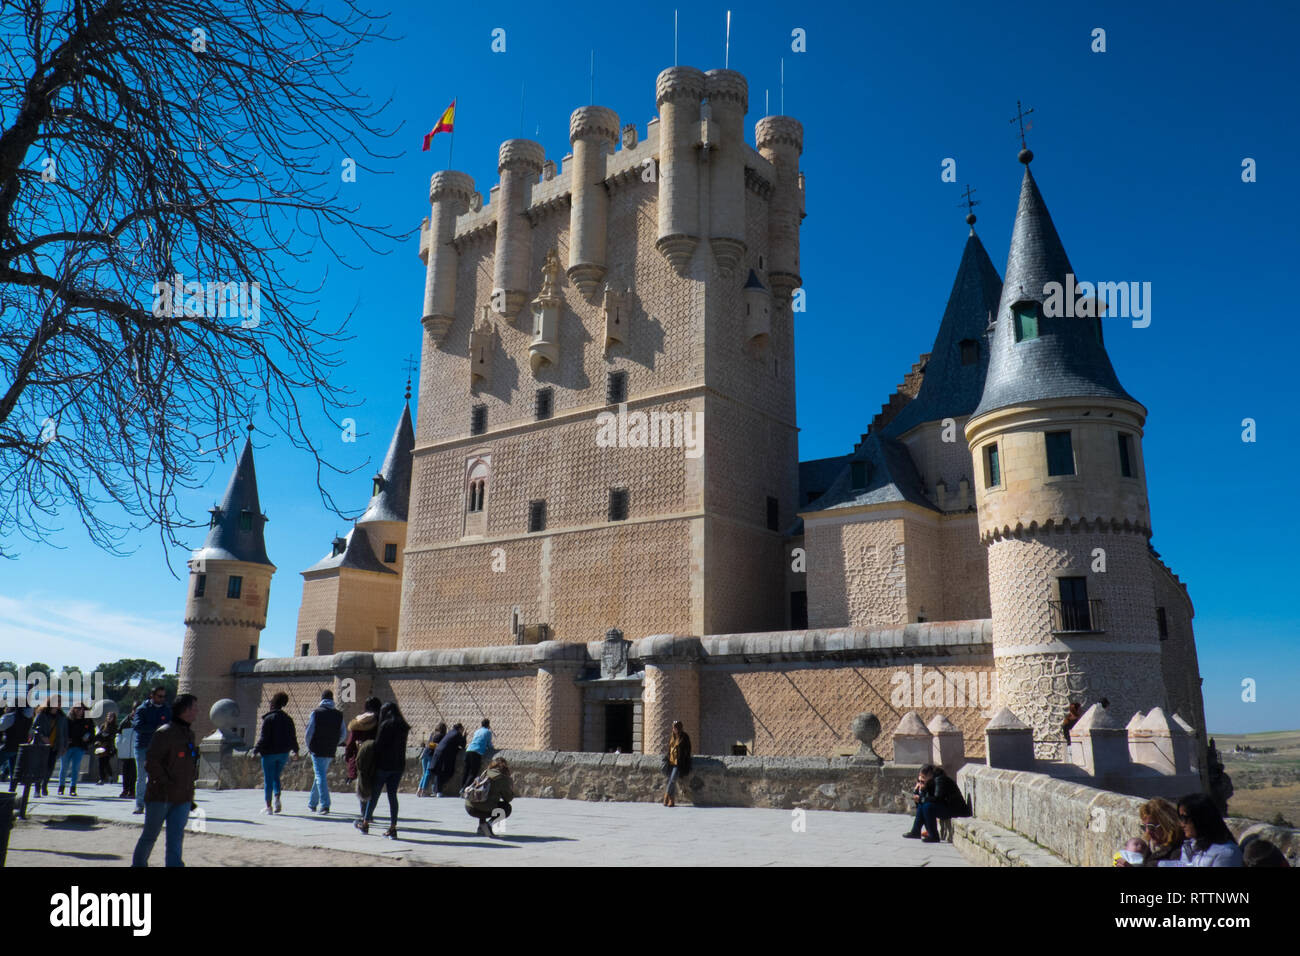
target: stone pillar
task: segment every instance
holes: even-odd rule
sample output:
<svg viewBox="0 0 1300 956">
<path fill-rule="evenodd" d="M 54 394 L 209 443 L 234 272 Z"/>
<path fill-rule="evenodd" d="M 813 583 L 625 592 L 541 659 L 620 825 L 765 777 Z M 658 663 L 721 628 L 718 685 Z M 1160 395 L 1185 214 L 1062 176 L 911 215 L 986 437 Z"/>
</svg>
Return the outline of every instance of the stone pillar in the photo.
<svg viewBox="0 0 1300 956">
<path fill-rule="evenodd" d="M 1199 772 L 1200 768 L 1199 751 L 1197 736 L 1195 728 L 1178 714 L 1174 713 L 1171 718 L 1174 724 L 1183 731 L 1184 736 L 1176 738 L 1176 744 L 1180 743 L 1186 751 L 1186 767 L 1192 772 Z"/>
<path fill-rule="evenodd" d="M 500 187 L 497 197 L 497 227 L 494 264 L 493 308 L 500 314 L 510 319 L 517 315 L 529 298 L 529 276 L 531 257 L 532 227 L 527 217 L 532 188 L 538 179 L 546 155 L 541 144 L 523 138 L 504 141 L 499 150 L 498 170 L 500 177 Z"/>
<path fill-rule="evenodd" d="M 1081 767 L 1100 782 L 1128 772 L 1131 766 L 1126 728 L 1104 708 L 1099 704 L 1093 704 L 1084 714 L 1071 730 L 1072 738 L 1077 738 L 1081 749 Z"/>
<path fill-rule="evenodd" d="M 697 638 L 662 634 L 633 643 L 632 657 L 641 659 L 645 666 L 645 681 L 643 687 L 643 752 L 649 754 L 666 753 L 673 721 L 681 721 L 687 733 L 691 736 L 695 752 L 701 752 L 703 732 L 700 722 L 699 669 L 700 646 Z"/>
<path fill-rule="evenodd" d="M 1129 739 L 1132 762 L 1152 768 L 1163 775 L 1171 775 L 1191 772 L 1187 734 L 1175 721 L 1165 715 L 1162 708 L 1156 706 L 1142 721 L 1136 729 L 1131 729 Z"/>
<path fill-rule="evenodd" d="M 1141 763 L 1138 734 L 1145 716 L 1143 712 L 1139 710 L 1130 719 L 1126 726 L 1129 744 L 1130 760 L 1134 763 Z M 1073 742 L 1071 748 L 1070 762 L 1077 765 L 1080 761 L 1074 757 Z"/>
<path fill-rule="evenodd" d="M 937 714 L 929 722 L 926 727 L 932 736 L 931 762 L 942 767 L 949 776 L 955 777 L 957 772 L 965 762 L 964 739 L 962 732 L 955 727 L 945 715 Z"/>
<path fill-rule="evenodd" d="M 993 716 L 986 728 L 986 764 L 991 767 L 1015 770 L 1033 770 L 1035 763 L 1032 730 L 1015 716 L 1009 709 L 1004 707 Z"/>
<path fill-rule="evenodd" d="M 775 166 L 776 180 L 769 208 L 769 226 L 768 230 L 770 263 L 768 274 L 773 293 L 779 302 L 788 302 L 793 289 L 801 287 L 799 234 L 803 214 L 803 193 L 799 171 L 799 159 L 802 149 L 803 129 L 799 121 L 787 116 L 769 116 L 759 121 L 755 128 L 756 149 Z"/>
<path fill-rule="evenodd" d="M 459 256 L 454 244 L 456 218 L 466 212 L 474 190 L 474 180 L 466 174 L 449 170 L 434 173 L 431 178 L 429 195 L 431 210 L 427 231 L 422 231 L 421 256 L 427 266 L 422 325 L 434 345 L 441 343 L 454 320 L 456 299 L 456 279 Z"/>
<path fill-rule="evenodd" d="M 539 662 L 536 681 L 536 699 L 534 749 L 542 751 L 580 751 L 582 747 L 583 700 L 581 690 L 576 682 L 582 671 L 586 658 L 586 645 L 549 641 L 536 645 Z"/>
<path fill-rule="evenodd" d="M 607 154 L 612 153 L 618 137 L 618 116 L 613 110 L 597 106 L 587 106 L 574 111 L 570 121 L 570 139 L 573 149 L 568 277 L 585 297 L 590 298 L 596 291 L 606 272 L 606 243 L 609 195 L 604 184 Z"/>
<path fill-rule="evenodd" d="M 893 734 L 893 764 L 920 765 L 932 763 L 933 739 L 931 734 L 916 712 L 910 711 L 903 716 Z"/>
<path fill-rule="evenodd" d="M 660 124 L 658 219 L 658 236 L 656 247 L 678 273 L 684 272 L 699 241 L 700 168 L 697 147 L 700 137 L 701 103 L 705 87 L 705 74 L 692 67 L 676 66 L 662 71 L 656 81 L 656 95 Z"/>
</svg>

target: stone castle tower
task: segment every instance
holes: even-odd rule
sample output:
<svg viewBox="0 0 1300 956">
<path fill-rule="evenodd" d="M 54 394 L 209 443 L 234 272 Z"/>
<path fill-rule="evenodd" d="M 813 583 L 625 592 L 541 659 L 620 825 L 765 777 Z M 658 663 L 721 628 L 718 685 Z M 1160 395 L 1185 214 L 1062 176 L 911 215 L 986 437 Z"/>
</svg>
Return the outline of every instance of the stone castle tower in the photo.
<svg viewBox="0 0 1300 956">
<path fill-rule="evenodd" d="M 531 642 L 545 637 L 587 643 L 614 626 L 632 635 L 772 629 L 784 625 L 783 530 L 794 520 L 798 484 L 791 293 L 799 284 L 799 230 L 803 212 L 800 123 L 788 117 L 766 117 L 755 126 L 756 149 L 745 143 L 746 80 L 737 72 L 676 67 L 661 72 L 655 87 L 659 115 L 640 137 L 610 109 L 589 105 L 572 112 L 571 152 L 557 168 L 537 142 L 513 138 L 500 146 L 497 184 L 484 205 L 469 175 L 451 170 L 433 174 L 419 252 L 426 266 L 419 414 L 415 435 L 409 527 L 397 648 L 403 651 Z M 616 448 L 597 442 L 601 412 L 619 416 Z"/>
<path fill-rule="evenodd" d="M 1028 164 L 1033 155 L 1026 149 L 1020 156 L 1026 166 L 991 343 L 989 367 L 981 399 L 964 429 L 974 463 L 980 538 L 987 548 L 994 656 L 1001 702 L 1032 727 L 1039 757 L 1060 757 L 1060 721 L 1070 701 L 1092 702 L 1106 697 L 1121 720 L 1165 703 L 1155 585 L 1156 561 L 1148 545 L 1151 529 L 1141 442 L 1146 411 L 1120 384 L 1105 349 L 1099 317 L 1052 316 L 1044 307 L 1048 282 L 1066 283 L 1073 270 Z"/>
<path fill-rule="evenodd" d="M 194 552 L 188 563 L 189 572 L 182 655 L 177 690 L 197 695 L 201 706 L 193 729 L 200 738 L 213 729 L 207 716 L 210 705 L 219 699 L 235 697 L 233 663 L 257 657 L 261 632 L 266 624 L 271 579 L 276 569 L 267 556 L 264 539 L 265 516 L 260 508 L 252 445 L 246 440 L 220 504 L 211 509 L 210 529 L 202 548 Z"/>
</svg>

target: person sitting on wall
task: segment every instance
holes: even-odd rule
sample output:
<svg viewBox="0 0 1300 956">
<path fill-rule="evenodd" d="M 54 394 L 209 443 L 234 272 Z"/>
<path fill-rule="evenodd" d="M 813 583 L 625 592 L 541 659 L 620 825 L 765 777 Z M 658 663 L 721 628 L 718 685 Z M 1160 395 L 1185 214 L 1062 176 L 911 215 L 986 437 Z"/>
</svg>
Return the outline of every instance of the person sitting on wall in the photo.
<svg viewBox="0 0 1300 956">
<path fill-rule="evenodd" d="M 1174 860 L 1162 860 L 1158 865 L 1162 867 L 1241 867 L 1243 863 L 1241 850 L 1210 797 L 1201 793 L 1194 793 L 1182 798 L 1178 804 L 1178 816 L 1182 825 L 1184 840 L 1180 859 Z"/>
<path fill-rule="evenodd" d="M 1141 823 L 1142 839 L 1149 848 L 1142 863 L 1132 863 L 1121 858 L 1115 861 L 1116 866 L 1125 867 L 1137 865 L 1155 867 L 1163 860 L 1178 860 L 1181 856 L 1181 850 L 1184 839 L 1183 828 L 1179 822 L 1177 810 L 1173 804 L 1162 798 L 1154 798 L 1139 806 L 1139 816 Z"/>
<path fill-rule="evenodd" d="M 1061 726 L 1065 742 L 1067 746 L 1071 743 L 1070 731 L 1073 727 L 1081 718 L 1081 705 L 1076 701 L 1070 703 L 1067 714 Z"/>
<path fill-rule="evenodd" d="M 948 777 L 941 767 L 928 764 L 921 768 L 919 779 L 923 784 L 912 830 L 904 834 L 904 838 L 919 839 L 928 843 L 940 842 L 938 820 L 969 816 L 969 809 L 955 781 Z M 921 831 L 924 824 L 926 835 L 922 838 Z"/>
</svg>

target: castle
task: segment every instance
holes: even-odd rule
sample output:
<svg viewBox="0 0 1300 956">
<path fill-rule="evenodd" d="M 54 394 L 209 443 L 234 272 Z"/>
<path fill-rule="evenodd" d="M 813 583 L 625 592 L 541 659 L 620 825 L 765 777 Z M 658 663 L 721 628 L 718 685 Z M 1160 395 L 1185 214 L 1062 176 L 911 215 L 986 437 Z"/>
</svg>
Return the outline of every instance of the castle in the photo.
<svg viewBox="0 0 1300 956">
<path fill-rule="evenodd" d="M 867 710 L 880 716 L 883 745 L 908 711 L 953 722 L 976 757 L 991 713 L 1004 706 L 1031 729 L 1039 757 L 1063 756 L 1062 720 L 1070 702 L 1109 699 L 1113 713 L 1175 712 L 1205 738 L 1190 597 L 1153 550 L 1142 441 L 1146 410 L 1120 385 L 1105 349 L 1101 320 L 1046 315 L 1045 284 L 1074 273 L 1031 170 L 1028 149 L 1005 277 L 1000 278 L 971 225 L 937 334 L 848 455 L 800 463 L 795 412 L 794 320 L 802 300 L 799 243 L 804 210 L 803 126 L 790 116 L 763 117 L 746 143 L 747 82 L 738 72 L 673 66 L 656 80 L 657 117 L 641 132 L 605 107 L 583 106 L 570 116 L 571 153 L 557 167 L 532 140 L 504 141 L 486 203 L 464 172 L 433 173 L 418 252 L 425 268 L 418 416 L 403 408 L 365 513 L 320 561 L 304 571 L 294 658 L 258 659 L 271 581 L 251 446 L 246 443 L 204 544 L 190 562 L 180 686 L 206 702 L 233 697 L 250 727 L 275 691 L 288 691 L 292 715 L 301 719 L 332 684 L 350 712 L 369 693 L 397 700 L 419 733 L 439 721 L 492 719 L 500 746 L 531 750 L 659 752 L 674 719 L 685 721 L 701 754 L 828 755 L 852 743 L 851 719 Z"/>
</svg>

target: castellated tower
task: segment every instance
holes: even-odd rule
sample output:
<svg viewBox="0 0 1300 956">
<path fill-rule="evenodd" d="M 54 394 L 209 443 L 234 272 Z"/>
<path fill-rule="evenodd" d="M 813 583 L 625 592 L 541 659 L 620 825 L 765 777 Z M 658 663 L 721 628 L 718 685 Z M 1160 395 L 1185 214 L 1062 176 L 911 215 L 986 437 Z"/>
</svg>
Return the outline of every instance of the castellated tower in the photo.
<svg viewBox="0 0 1300 956">
<path fill-rule="evenodd" d="M 1121 726 L 1135 711 L 1167 706 L 1162 675 L 1149 511 L 1141 444 L 1146 411 L 1119 383 L 1104 346 L 1100 318 L 1049 315 L 1047 283 L 1066 283 L 1074 273 L 1028 164 L 1033 154 L 1023 151 L 1025 169 L 983 394 L 964 430 L 975 465 L 980 537 L 987 547 L 994 652 L 1000 701 L 1033 729 L 1038 757 L 1062 757 L 1061 722 L 1072 699 L 1087 706 L 1105 697 Z"/>
<path fill-rule="evenodd" d="M 506 644 L 545 639 L 588 643 L 617 627 L 630 639 L 663 633 L 702 634 L 774 629 L 784 625 L 783 535 L 795 518 L 797 466 L 791 291 L 799 285 L 798 233 L 803 213 L 800 123 L 785 116 L 759 120 L 753 147 L 744 140 L 748 84 L 734 71 L 674 67 L 659 74 L 654 93 L 659 115 L 640 133 L 606 106 L 582 106 L 570 116 L 571 156 L 549 163 L 540 144 L 518 138 L 502 143 L 498 158 L 499 181 L 484 204 L 468 175 L 451 171 L 434 173 L 420 247 L 426 270 L 420 391 L 397 649 L 401 651 Z"/>
<path fill-rule="evenodd" d="M 198 715 L 193 728 L 200 738 L 213 730 L 207 715 L 212 704 L 219 699 L 236 697 L 231 670 L 236 661 L 257 657 L 261 632 L 266 622 L 271 579 L 276 569 L 267 556 L 264 539 L 265 517 L 260 508 L 251 441 L 247 439 L 220 504 L 211 509 L 210 530 L 202 548 L 194 552 L 188 563 L 189 572 L 184 622 L 186 627 L 178 679 L 178 691 L 196 694 L 199 699 Z"/>
</svg>

